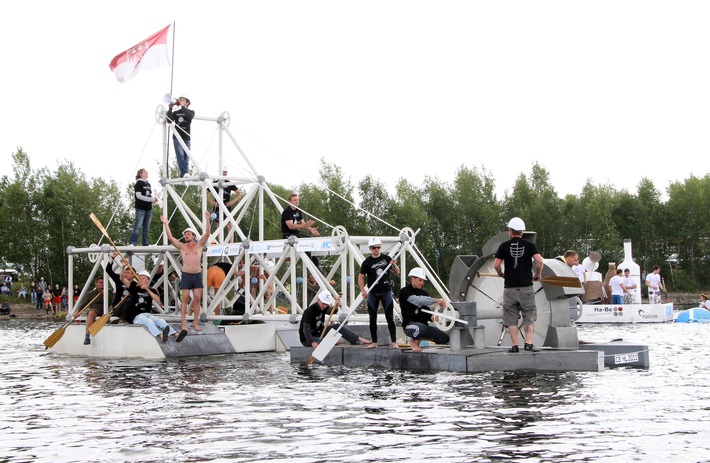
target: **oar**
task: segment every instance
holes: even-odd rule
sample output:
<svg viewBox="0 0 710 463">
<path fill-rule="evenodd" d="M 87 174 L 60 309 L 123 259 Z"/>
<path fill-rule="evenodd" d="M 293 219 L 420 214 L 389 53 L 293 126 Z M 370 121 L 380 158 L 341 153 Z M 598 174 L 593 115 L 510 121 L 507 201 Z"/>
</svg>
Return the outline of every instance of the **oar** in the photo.
<svg viewBox="0 0 710 463">
<path fill-rule="evenodd" d="M 113 308 L 97 319 L 94 322 L 89 328 L 90 334 L 95 337 L 107 322 L 110 318 L 113 311 Z M 120 306 L 129 295 L 125 295 L 119 302 L 116 306 Z"/>
<path fill-rule="evenodd" d="M 333 306 L 330 313 L 326 323 L 322 331 L 320 336 L 320 340 L 322 341 L 328 328 L 330 324 L 331 319 L 336 310 L 336 306 Z M 307 362 L 305 366 L 308 366 L 313 362 L 314 358 L 312 355 Z"/>
<path fill-rule="evenodd" d="M 666 286 L 665 279 L 662 277 L 661 279 L 664 289 L 666 300 L 666 301 L 664 302 L 669 303 L 667 287 Z"/>
<path fill-rule="evenodd" d="M 341 335 L 339 330 L 344 327 L 350 317 L 356 312 L 356 308 L 353 309 L 340 324 L 337 330 L 330 330 L 326 338 L 322 340 L 312 353 L 312 355 L 308 360 L 307 365 L 310 365 L 315 358 L 321 361 L 326 357 Z M 392 260 L 388 264 L 371 285 L 367 289 L 368 293 L 390 269 Z M 403 253 L 407 246 L 403 245 L 398 251 L 393 259 L 397 259 Z M 418 234 L 419 230 L 414 233 L 414 237 Z"/>
<path fill-rule="evenodd" d="M 451 316 L 446 315 L 442 313 L 437 313 L 437 312 L 422 308 L 421 311 L 427 313 L 449 320 L 462 323 L 464 324 L 468 324 L 468 321 L 464 320 Z"/>
<path fill-rule="evenodd" d="M 95 224 L 113 247 L 119 255 L 123 262 L 124 260 L 138 282 L 138 276 L 130 264 L 125 258 L 110 237 L 108 233 L 104 227 L 94 213 L 90 213 L 90 218 Z"/>
<path fill-rule="evenodd" d="M 547 276 L 549 277 L 544 277 L 539 280 L 540 282 L 549 284 L 554 286 L 573 287 L 578 288 L 582 287 L 581 283 L 577 277 L 553 276 Z M 475 274 L 479 277 L 500 277 L 495 273 L 486 273 L 478 272 Z"/>
<path fill-rule="evenodd" d="M 93 299 L 84 306 L 81 311 L 68 322 L 49 336 L 44 342 L 45 348 L 50 348 L 54 346 L 63 336 L 67 327 L 75 321 L 98 297 L 102 293 L 98 293 Z"/>
</svg>

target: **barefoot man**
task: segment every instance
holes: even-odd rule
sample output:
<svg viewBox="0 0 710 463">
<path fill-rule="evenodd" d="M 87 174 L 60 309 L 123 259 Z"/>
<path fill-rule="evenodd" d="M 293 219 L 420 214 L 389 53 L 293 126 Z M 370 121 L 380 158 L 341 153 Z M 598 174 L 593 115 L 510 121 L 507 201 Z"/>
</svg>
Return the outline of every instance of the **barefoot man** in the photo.
<svg viewBox="0 0 710 463">
<path fill-rule="evenodd" d="M 202 331 L 198 324 L 203 287 L 202 269 L 201 264 L 202 251 L 209 238 L 210 232 L 210 214 L 207 210 L 205 213 L 206 224 L 205 231 L 201 238 L 197 241 L 197 232 L 191 228 L 187 228 L 183 231 L 184 243 L 173 237 L 169 227 L 168 219 L 164 216 L 160 215 L 160 220 L 164 223 L 167 238 L 180 252 L 182 259 L 182 266 L 181 289 L 182 293 L 181 310 L 182 330 L 187 331 L 188 327 L 186 316 L 188 299 L 192 290 L 193 297 L 191 307 L 194 314 L 193 325 L 195 331 Z"/>
</svg>

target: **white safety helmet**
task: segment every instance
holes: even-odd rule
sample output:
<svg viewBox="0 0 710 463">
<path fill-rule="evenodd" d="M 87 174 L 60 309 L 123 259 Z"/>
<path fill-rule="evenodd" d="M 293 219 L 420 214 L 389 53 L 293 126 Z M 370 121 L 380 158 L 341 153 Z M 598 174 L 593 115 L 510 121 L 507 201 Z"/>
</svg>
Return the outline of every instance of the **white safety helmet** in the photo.
<svg viewBox="0 0 710 463">
<path fill-rule="evenodd" d="M 408 276 L 411 277 L 416 277 L 425 280 L 427 280 L 424 270 L 418 267 L 414 267 L 409 271 Z"/>
<path fill-rule="evenodd" d="M 139 271 L 138 276 L 144 276 L 150 279 L 151 277 L 150 273 L 148 271 L 144 270 L 140 272 Z"/>
<path fill-rule="evenodd" d="M 515 231 L 519 231 L 520 232 L 525 231 L 525 225 L 522 219 L 518 217 L 513 217 L 508 223 L 507 227 Z"/>
<path fill-rule="evenodd" d="M 380 245 L 381 247 L 381 240 L 377 237 L 372 237 L 369 239 L 368 246 L 369 247 Z"/>
<path fill-rule="evenodd" d="M 327 305 L 332 307 L 334 305 L 335 301 L 332 295 L 327 291 L 323 291 L 319 294 L 318 298 L 321 302 Z"/>
</svg>

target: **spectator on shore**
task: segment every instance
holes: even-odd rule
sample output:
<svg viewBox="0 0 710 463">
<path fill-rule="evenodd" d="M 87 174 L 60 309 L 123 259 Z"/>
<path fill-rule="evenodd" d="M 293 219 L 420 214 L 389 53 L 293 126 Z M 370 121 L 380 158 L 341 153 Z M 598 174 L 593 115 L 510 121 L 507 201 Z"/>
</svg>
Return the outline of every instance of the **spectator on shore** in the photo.
<svg viewBox="0 0 710 463">
<path fill-rule="evenodd" d="M 37 290 L 38 288 L 35 280 L 33 278 L 30 283 L 29 291 L 30 295 L 30 302 L 33 304 L 38 304 Z"/>
<path fill-rule="evenodd" d="M 46 312 L 46 314 L 49 314 L 51 310 L 53 313 L 52 306 L 52 298 L 53 300 L 52 294 L 49 289 L 50 288 L 46 288 L 42 295 L 42 299 L 44 308 Z"/>
<path fill-rule="evenodd" d="M 18 292 L 18 298 L 27 298 L 27 291 L 23 283 L 21 283 Z"/>
<path fill-rule="evenodd" d="M 56 283 L 52 292 L 52 313 L 55 314 L 61 310 L 62 304 L 62 299 L 63 291 L 60 287 L 58 283 Z"/>
</svg>

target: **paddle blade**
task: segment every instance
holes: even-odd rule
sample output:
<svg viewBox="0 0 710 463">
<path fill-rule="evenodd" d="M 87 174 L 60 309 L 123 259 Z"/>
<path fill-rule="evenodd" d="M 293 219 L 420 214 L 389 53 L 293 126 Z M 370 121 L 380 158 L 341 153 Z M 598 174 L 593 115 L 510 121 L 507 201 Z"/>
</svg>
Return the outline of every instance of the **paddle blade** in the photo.
<svg viewBox="0 0 710 463">
<path fill-rule="evenodd" d="M 312 357 L 320 361 L 322 361 L 332 349 L 342 336 L 342 334 L 335 330 L 331 329 L 319 344 L 314 350 L 312 354 Z"/>
<path fill-rule="evenodd" d="M 112 313 L 110 310 L 109 312 L 96 319 L 93 324 L 89 327 L 89 331 L 92 336 L 96 336 L 98 333 L 109 320 Z"/>
<path fill-rule="evenodd" d="M 90 213 L 90 218 L 103 234 L 106 234 L 106 230 L 105 229 L 95 214 L 93 213 L 94 212 Z"/>
<path fill-rule="evenodd" d="M 44 341 L 44 345 L 48 348 L 50 348 L 54 346 L 63 336 L 68 325 L 64 325 L 53 333 Z"/>
<path fill-rule="evenodd" d="M 582 287 L 581 283 L 577 277 L 551 276 L 549 277 L 545 277 L 540 280 L 543 283 L 549 284 L 555 286 L 569 287 L 578 288 Z"/>
</svg>

